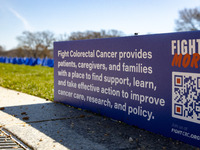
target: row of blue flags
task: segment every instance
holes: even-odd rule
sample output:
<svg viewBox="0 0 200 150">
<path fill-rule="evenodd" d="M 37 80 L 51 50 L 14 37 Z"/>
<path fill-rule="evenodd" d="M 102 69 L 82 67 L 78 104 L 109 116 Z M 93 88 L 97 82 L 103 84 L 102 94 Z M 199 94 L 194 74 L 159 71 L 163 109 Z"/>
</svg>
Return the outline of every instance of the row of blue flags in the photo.
<svg viewBox="0 0 200 150">
<path fill-rule="evenodd" d="M 21 64 L 32 66 L 38 65 L 50 67 L 54 67 L 54 60 L 49 58 L 42 58 L 44 59 L 38 58 L 31 58 L 23 57 L 25 58 L 18 57 L 20 58 L 16 57 L 0 57 L 0 63 L 9 63 L 22 65 Z"/>
</svg>

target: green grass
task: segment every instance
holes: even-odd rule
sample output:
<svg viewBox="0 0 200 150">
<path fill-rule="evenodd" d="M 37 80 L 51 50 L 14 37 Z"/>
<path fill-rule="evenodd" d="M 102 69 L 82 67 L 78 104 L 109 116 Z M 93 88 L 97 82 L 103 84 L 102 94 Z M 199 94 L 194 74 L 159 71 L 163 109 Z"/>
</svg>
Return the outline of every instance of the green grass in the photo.
<svg viewBox="0 0 200 150">
<path fill-rule="evenodd" d="M 0 86 L 11 89 L 19 91 L 25 93 L 37 96 L 43 98 L 48 99 L 53 101 L 54 97 L 54 83 L 53 68 L 46 67 L 40 66 L 33 66 L 17 65 L 0 63 Z"/>
</svg>

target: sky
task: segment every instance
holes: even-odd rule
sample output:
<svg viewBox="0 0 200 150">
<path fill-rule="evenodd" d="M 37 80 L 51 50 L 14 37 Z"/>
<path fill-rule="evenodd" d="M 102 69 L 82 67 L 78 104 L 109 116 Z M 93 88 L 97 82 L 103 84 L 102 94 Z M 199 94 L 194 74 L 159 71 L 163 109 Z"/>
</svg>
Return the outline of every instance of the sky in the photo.
<svg viewBox="0 0 200 150">
<path fill-rule="evenodd" d="M 51 31 L 57 36 L 64 34 L 70 35 L 70 33 L 79 31 L 83 32 L 89 30 L 95 31 L 116 29 L 123 32 L 125 36 L 135 35 L 133 33 L 139 33 L 139 35 L 164 33 L 175 32 L 175 26 L 176 28 L 175 20 L 179 18 L 179 11 L 185 8 L 191 8 L 200 7 L 200 0 L 0 0 L 0 45 L 9 50 L 18 46 L 18 42 L 16 37 L 22 35 L 23 31 L 37 32 L 38 31 Z"/>
</svg>

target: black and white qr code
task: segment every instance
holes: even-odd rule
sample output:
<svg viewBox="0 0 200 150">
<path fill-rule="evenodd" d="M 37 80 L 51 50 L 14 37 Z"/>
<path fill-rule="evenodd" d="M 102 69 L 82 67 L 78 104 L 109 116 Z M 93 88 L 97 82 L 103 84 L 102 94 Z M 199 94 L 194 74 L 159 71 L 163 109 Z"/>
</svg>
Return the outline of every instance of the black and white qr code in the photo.
<svg viewBox="0 0 200 150">
<path fill-rule="evenodd" d="M 188 121 L 198 123 L 200 124 L 200 74 L 196 73 L 175 72 L 172 72 L 172 117 Z"/>
</svg>

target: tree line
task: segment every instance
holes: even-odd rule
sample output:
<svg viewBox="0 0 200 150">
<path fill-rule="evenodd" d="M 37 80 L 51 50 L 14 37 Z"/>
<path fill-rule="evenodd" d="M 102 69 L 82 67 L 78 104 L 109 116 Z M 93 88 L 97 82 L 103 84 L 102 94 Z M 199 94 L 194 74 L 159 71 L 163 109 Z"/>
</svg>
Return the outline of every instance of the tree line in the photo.
<svg viewBox="0 0 200 150">
<path fill-rule="evenodd" d="M 99 31 L 93 31 L 77 32 L 73 32 L 68 36 L 65 34 L 63 34 L 58 37 L 56 37 L 54 33 L 50 31 L 35 32 L 25 31 L 19 36 L 18 35 L 17 39 L 19 43 L 19 47 L 15 49 L 8 52 L 6 51 L 5 51 L 4 47 L 0 46 L 0 55 L 5 55 L 9 56 L 9 53 L 13 56 L 22 57 L 32 57 L 36 58 L 38 57 L 42 58 L 47 57 L 52 58 L 53 56 L 53 42 L 56 41 L 61 41 L 80 40 L 89 39 L 104 38 L 117 37 L 124 36 L 124 34 L 122 31 L 114 30 L 103 30 Z M 175 30 L 178 31 L 191 31 L 200 30 L 200 8 L 192 8 L 188 9 L 184 9 L 180 11 L 179 12 L 179 17 L 175 22 L 176 26 Z"/>
<path fill-rule="evenodd" d="M 4 50 L 2 46 L 0 46 L 0 55 L 4 54 L 5 55 L 15 57 L 31 57 L 38 58 L 38 57 L 42 58 L 47 57 L 52 58 L 53 56 L 53 42 L 56 41 L 61 41 L 78 40 L 91 39 L 102 38 L 119 37 L 124 35 L 125 34 L 121 31 L 115 30 L 111 30 L 105 31 L 107 30 L 103 30 L 99 31 L 93 31 L 77 32 L 73 32 L 68 36 L 65 34 L 61 35 L 57 38 L 54 33 L 50 31 L 35 32 L 25 31 L 21 35 L 17 37 L 17 39 L 19 43 L 18 48 L 12 50 L 8 52 Z"/>
</svg>

